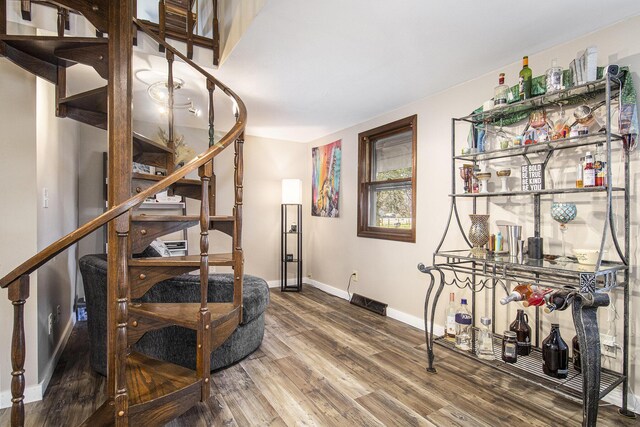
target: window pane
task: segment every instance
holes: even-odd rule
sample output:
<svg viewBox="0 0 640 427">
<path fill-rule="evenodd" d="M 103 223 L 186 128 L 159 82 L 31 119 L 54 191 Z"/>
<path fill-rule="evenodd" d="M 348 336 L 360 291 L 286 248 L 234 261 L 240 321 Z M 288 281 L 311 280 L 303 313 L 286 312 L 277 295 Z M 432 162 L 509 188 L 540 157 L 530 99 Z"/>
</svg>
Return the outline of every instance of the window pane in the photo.
<svg viewBox="0 0 640 427">
<path fill-rule="evenodd" d="M 370 205 L 369 226 L 397 229 L 411 229 L 412 219 L 412 209 L 411 184 L 389 185 L 382 184 L 371 186 L 369 195 Z"/>
<path fill-rule="evenodd" d="M 373 142 L 373 159 L 372 176 L 373 180 L 378 181 L 401 178 L 411 178 L 412 174 L 412 130 L 408 130 L 402 132 L 378 139 Z"/>
</svg>

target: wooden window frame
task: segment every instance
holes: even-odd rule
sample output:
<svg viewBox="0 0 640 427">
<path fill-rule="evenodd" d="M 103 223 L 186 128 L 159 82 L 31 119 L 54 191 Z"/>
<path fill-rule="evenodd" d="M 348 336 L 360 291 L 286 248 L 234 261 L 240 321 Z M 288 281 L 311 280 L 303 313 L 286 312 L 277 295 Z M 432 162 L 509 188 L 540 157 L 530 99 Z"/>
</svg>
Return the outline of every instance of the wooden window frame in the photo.
<svg viewBox="0 0 640 427">
<path fill-rule="evenodd" d="M 358 220 L 357 236 L 364 237 L 416 243 L 416 221 L 417 157 L 417 115 L 413 115 L 363 132 L 358 134 Z M 370 187 L 374 185 L 379 185 L 385 183 L 406 183 L 411 182 L 411 229 L 395 229 L 371 226 L 369 224 L 369 209 Z M 373 181 L 371 177 L 373 160 L 372 142 L 380 138 L 403 132 L 408 130 L 412 130 L 412 177 L 408 178 L 379 181 Z"/>
</svg>

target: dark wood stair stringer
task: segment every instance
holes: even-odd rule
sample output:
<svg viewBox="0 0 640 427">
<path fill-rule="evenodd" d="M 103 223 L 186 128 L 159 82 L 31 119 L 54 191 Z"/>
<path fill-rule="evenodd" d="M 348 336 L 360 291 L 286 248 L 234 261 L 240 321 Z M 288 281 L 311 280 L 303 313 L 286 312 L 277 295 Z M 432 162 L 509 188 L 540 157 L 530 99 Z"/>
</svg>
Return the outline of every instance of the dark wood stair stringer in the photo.
<svg viewBox="0 0 640 427">
<path fill-rule="evenodd" d="M 194 371 L 177 365 L 155 359 L 133 351 L 127 359 L 127 388 L 130 392 L 129 411 L 129 426 L 161 426 L 182 413 L 200 401 L 200 379 L 196 377 Z M 82 423 L 82 427 L 111 426 L 115 425 L 115 408 L 112 400 L 107 400 L 96 412 Z"/>
<path fill-rule="evenodd" d="M 198 224 L 200 220 L 199 216 L 188 215 L 184 216 L 158 215 L 137 215 L 132 217 L 131 222 L 131 232 L 132 252 L 137 253 L 141 252 L 155 239 L 173 232 L 180 231 Z M 210 216 L 209 230 L 218 230 L 230 236 L 233 236 L 233 230 L 234 216 Z"/>
</svg>

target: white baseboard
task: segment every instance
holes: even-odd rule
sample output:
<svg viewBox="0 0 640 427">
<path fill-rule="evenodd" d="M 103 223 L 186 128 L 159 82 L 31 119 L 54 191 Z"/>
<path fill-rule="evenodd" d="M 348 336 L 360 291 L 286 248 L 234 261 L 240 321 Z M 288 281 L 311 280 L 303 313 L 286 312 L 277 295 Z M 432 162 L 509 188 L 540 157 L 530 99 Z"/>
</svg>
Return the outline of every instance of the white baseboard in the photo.
<svg viewBox="0 0 640 427">
<path fill-rule="evenodd" d="M 55 368 L 66 345 L 73 329 L 76 323 L 76 318 L 75 313 L 72 313 L 59 341 L 44 371 L 42 379 L 40 383 L 43 395 L 46 390 L 53 375 Z"/>
<path fill-rule="evenodd" d="M 425 325 L 423 319 L 389 307 L 387 309 L 387 316 L 394 319 L 423 331 L 425 330 Z M 330 294 L 349 301 L 348 293 L 344 290 L 307 278 L 305 278 L 304 283 Z M 618 387 L 606 396 L 603 401 L 614 404 L 616 406 L 620 407 L 622 403 L 622 390 Z M 628 393 L 628 408 L 636 413 L 640 413 L 640 396 L 634 394 L 631 392 Z M 434 323 L 434 333 L 437 335 L 443 335 L 446 329 L 441 325 Z"/>
<path fill-rule="evenodd" d="M 42 400 L 44 393 L 47 388 L 55 370 L 55 368 L 66 345 L 76 322 L 75 314 L 72 314 L 55 349 L 52 356 L 47 365 L 44 372 L 42 381 L 36 384 L 26 387 L 24 393 L 24 403 L 28 403 Z M 12 404 L 11 399 L 12 397 L 10 389 L 0 392 L 0 409 L 10 407 Z"/>
<path fill-rule="evenodd" d="M 274 280 L 266 281 L 268 285 L 269 288 L 278 288 L 282 285 L 279 279 L 278 280 Z M 288 279 L 287 284 L 287 286 L 293 286 L 297 285 L 296 279 Z"/>
<path fill-rule="evenodd" d="M 425 329 L 425 325 L 423 319 L 389 307 L 387 309 L 387 316 L 394 319 L 424 331 Z M 349 296 L 346 291 L 311 279 L 305 278 L 303 283 L 310 285 L 327 293 L 341 298 L 349 301 Z M 434 323 L 434 333 L 440 335 L 444 334 L 444 327 Z"/>
</svg>

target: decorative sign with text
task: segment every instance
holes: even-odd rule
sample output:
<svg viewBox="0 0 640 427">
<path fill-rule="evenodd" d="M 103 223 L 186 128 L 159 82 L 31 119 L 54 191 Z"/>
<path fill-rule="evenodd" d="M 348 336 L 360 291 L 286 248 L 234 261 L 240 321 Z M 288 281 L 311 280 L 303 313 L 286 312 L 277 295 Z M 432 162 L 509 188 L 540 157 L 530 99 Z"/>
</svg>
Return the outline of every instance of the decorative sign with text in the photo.
<svg viewBox="0 0 640 427">
<path fill-rule="evenodd" d="M 544 166 L 541 162 L 536 164 L 526 165 L 521 166 L 521 187 L 522 191 L 535 191 L 544 189 Z"/>
</svg>

